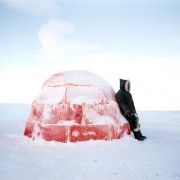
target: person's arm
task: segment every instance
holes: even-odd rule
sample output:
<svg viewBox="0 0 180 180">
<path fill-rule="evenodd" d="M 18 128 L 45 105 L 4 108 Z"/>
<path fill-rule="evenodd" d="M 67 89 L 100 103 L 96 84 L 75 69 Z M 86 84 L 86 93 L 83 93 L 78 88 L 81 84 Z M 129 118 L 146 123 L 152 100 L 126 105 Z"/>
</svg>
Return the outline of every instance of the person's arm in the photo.
<svg viewBox="0 0 180 180">
<path fill-rule="evenodd" d="M 130 113 L 130 109 L 129 108 L 125 102 L 124 100 L 124 96 L 125 95 L 121 94 L 116 97 L 118 98 L 116 98 L 118 103 L 120 107 L 123 111 L 125 114 L 126 115 L 128 115 Z"/>
</svg>

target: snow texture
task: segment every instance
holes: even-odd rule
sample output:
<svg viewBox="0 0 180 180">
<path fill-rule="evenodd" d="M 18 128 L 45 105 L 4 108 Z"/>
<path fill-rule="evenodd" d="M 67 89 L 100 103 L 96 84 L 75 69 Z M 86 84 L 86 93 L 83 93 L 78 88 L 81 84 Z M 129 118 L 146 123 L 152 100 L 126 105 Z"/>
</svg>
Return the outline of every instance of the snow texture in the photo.
<svg viewBox="0 0 180 180">
<path fill-rule="evenodd" d="M 82 86 L 92 86 L 103 87 L 108 88 L 112 90 L 111 86 L 104 80 L 102 80 L 102 78 L 88 71 L 76 70 L 72 71 L 67 71 L 60 73 L 56 74 L 52 76 L 45 82 L 44 86 L 60 86 L 70 84 L 76 84 Z M 53 78 L 53 83 L 52 81 Z"/>
<path fill-rule="evenodd" d="M 38 97 L 33 102 L 29 117 L 28 116 L 26 127 L 24 134 L 25 135 L 34 139 L 41 137 L 46 140 L 53 140 L 63 142 L 71 141 L 71 142 L 88 140 L 91 139 L 97 140 L 102 139 L 118 139 L 124 136 L 124 134 L 129 133 L 129 128 L 128 124 L 120 115 L 119 107 L 115 100 L 115 93 L 112 87 L 102 78 L 88 71 L 80 70 L 76 70 L 72 71 L 66 71 L 55 74 L 48 78 L 43 85 L 42 90 Z M 72 126 L 68 123 L 69 127 L 65 126 L 67 121 L 72 121 Z M 80 132 L 78 133 L 71 133 L 75 130 Z"/>
<path fill-rule="evenodd" d="M 51 179 L 56 180 L 97 180 L 101 179 L 106 180 L 125 180 L 129 179 L 142 180 L 180 180 L 180 112 L 141 112 L 139 113 L 142 130 L 148 139 L 143 142 L 139 142 L 131 136 L 127 136 L 120 140 L 106 141 L 92 141 L 73 143 L 48 142 L 40 139 L 32 141 L 28 138 L 23 137 L 23 133 L 25 125 L 30 109 L 30 105 L 14 104 L 0 104 L 0 180 L 30 180 L 34 179 L 39 180 L 47 180 Z"/>
<path fill-rule="evenodd" d="M 115 93 L 113 89 L 105 80 L 98 76 L 88 71 L 79 70 L 67 71 L 58 73 L 53 75 L 47 79 L 43 86 L 42 91 L 39 95 L 35 100 L 32 112 L 39 111 L 37 116 L 34 120 L 34 113 L 30 114 L 29 121 L 37 120 L 48 123 L 51 119 L 51 123 L 54 124 L 51 116 L 58 116 L 61 108 L 67 107 L 60 116 L 66 115 L 66 118 L 68 117 L 67 113 L 69 108 L 68 104 L 69 106 L 77 105 L 81 105 L 85 114 L 84 118 L 87 121 L 85 122 L 96 123 L 96 119 L 98 124 L 106 124 L 104 123 L 113 124 L 118 122 L 123 124 L 123 117 L 121 123 L 121 119 L 117 119 L 117 115 L 119 118 L 119 109 L 117 103 L 115 103 L 115 99 L 114 95 Z M 105 121 L 103 121 L 98 111 L 101 111 L 101 113 L 104 117 Z M 56 115 L 52 114 L 56 108 L 57 112 Z M 43 114 L 42 118 L 38 118 L 42 112 Z M 109 112 L 106 115 L 105 112 Z M 54 117 L 58 120 L 59 118 Z M 73 111 L 73 106 L 71 109 Z M 66 121 L 66 119 L 62 120 Z"/>
</svg>

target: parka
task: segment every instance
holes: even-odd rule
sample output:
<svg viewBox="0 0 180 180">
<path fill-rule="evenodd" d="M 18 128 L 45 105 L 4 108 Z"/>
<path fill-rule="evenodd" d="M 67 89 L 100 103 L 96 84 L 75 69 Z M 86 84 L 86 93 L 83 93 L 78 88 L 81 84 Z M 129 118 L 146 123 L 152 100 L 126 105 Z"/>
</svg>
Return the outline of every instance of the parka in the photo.
<svg viewBox="0 0 180 180">
<path fill-rule="evenodd" d="M 130 92 L 130 81 L 128 80 L 120 79 L 120 90 L 117 92 L 115 97 L 121 112 L 124 116 L 127 116 L 128 113 L 136 113 L 136 111 L 134 103 L 132 96 Z"/>
</svg>

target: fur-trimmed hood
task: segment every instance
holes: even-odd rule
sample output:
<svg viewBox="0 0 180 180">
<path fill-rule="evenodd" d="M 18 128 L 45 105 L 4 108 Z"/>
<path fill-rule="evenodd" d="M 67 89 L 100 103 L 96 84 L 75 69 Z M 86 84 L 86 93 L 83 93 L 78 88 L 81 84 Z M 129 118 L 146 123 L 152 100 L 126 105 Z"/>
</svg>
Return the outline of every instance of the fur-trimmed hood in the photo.
<svg viewBox="0 0 180 180">
<path fill-rule="evenodd" d="M 131 85 L 130 80 L 128 80 L 120 79 L 120 89 L 124 91 L 130 92 L 130 89 Z"/>
</svg>

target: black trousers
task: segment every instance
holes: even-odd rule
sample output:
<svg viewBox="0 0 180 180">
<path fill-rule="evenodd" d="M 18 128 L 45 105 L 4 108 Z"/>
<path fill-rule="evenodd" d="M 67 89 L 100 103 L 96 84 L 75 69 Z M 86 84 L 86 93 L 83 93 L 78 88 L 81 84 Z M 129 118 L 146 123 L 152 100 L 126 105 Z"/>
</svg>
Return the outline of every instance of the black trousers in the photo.
<svg viewBox="0 0 180 180">
<path fill-rule="evenodd" d="M 129 123 L 130 125 L 130 129 L 133 131 L 137 131 L 141 129 L 139 129 L 140 127 L 139 120 L 138 116 L 134 113 L 130 114 L 132 115 L 126 116 L 125 117 Z"/>
</svg>

